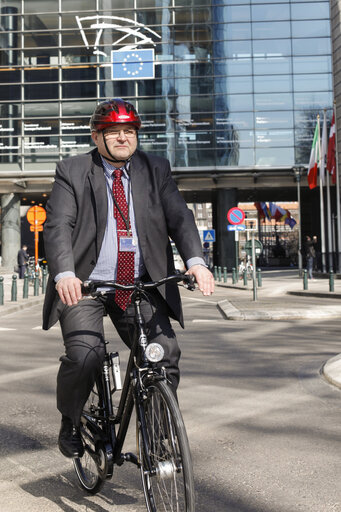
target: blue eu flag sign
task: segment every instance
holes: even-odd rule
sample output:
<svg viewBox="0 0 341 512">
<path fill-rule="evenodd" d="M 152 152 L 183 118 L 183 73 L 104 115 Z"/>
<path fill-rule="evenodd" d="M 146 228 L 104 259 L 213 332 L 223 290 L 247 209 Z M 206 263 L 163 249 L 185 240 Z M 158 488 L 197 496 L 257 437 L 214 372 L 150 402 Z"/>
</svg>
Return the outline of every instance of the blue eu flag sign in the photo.
<svg viewBox="0 0 341 512">
<path fill-rule="evenodd" d="M 112 80 L 153 79 L 154 77 L 154 49 L 133 49 L 135 50 L 112 51 Z"/>
</svg>

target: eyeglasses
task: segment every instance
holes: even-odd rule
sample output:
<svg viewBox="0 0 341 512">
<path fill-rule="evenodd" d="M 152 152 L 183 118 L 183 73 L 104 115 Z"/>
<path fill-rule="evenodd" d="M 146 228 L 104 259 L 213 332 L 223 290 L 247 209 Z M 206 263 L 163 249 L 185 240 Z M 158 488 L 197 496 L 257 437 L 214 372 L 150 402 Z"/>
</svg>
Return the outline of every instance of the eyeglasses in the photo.
<svg viewBox="0 0 341 512">
<path fill-rule="evenodd" d="M 136 135 L 136 130 L 134 129 L 125 129 L 123 130 L 114 130 L 106 132 L 104 132 L 105 137 L 109 139 L 116 139 L 122 136 L 122 131 L 123 133 L 125 138 L 134 138 Z"/>
</svg>

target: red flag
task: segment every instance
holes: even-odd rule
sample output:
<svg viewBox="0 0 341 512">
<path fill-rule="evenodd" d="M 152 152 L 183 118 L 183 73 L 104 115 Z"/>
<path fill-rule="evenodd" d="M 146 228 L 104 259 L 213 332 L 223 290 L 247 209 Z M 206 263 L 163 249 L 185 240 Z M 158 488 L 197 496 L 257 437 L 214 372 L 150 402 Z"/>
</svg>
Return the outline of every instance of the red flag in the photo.
<svg viewBox="0 0 341 512">
<path fill-rule="evenodd" d="M 319 129 L 319 119 L 315 128 L 315 129 L 310 158 L 309 162 L 308 175 L 307 175 L 309 187 L 311 189 L 317 187 L 318 166 L 319 164 L 319 136 L 320 138 Z"/>
<path fill-rule="evenodd" d="M 336 184 L 336 151 L 335 136 L 336 138 L 335 129 L 335 111 L 333 114 L 329 138 L 327 158 L 327 169 L 331 175 L 332 179 L 332 184 Z"/>
</svg>

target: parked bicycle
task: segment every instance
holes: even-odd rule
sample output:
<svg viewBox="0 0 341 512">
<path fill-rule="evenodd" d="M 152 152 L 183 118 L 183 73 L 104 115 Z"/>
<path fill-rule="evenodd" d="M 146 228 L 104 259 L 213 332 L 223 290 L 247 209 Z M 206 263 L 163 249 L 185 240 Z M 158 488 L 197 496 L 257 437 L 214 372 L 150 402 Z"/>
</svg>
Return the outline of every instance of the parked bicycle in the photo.
<svg viewBox="0 0 341 512">
<path fill-rule="evenodd" d="M 253 275 L 253 267 L 252 263 L 248 260 L 246 261 L 242 260 L 239 266 L 238 273 L 239 271 L 239 279 L 243 279 L 244 275 L 245 270 L 246 271 L 247 279 L 250 280 L 252 279 Z"/>
<path fill-rule="evenodd" d="M 178 282 L 183 281 L 187 288 L 194 289 L 192 275 L 178 274 L 153 282 L 138 282 L 133 285 L 122 285 L 112 281 L 86 281 L 83 286 L 83 292 L 94 297 L 105 295 L 116 290 L 130 290 L 132 294 L 131 300 L 135 307 L 136 333 L 131 349 L 123 386 L 121 384 L 119 361 L 119 354 L 106 352 L 101 374 L 97 380 L 82 413 L 80 429 L 84 446 L 84 456 L 74 459 L 74 467 L 82 488 L 93 494 L 99 491 L 106 479 L 112 477 L 114 465 L 121 466 L 125 461 L 132 462 L 140 468 L 144 495 L 148 512 L 195 512 L 194 483 L 190 450 L 185 427 L 176 398 L 168 385 L 164 367 L 160 367 L 164 352 L 161 345 L 154 342 L 148 343 L 140 307 L 141 301 L 148 291 L 156 288 L 169 281 Z M 134 406 L 136 413 L 136 436 L 137 442 L 136 453 L 121 453 Z M 118 405 L 114 405 L 114 393 L 121 390 L 121 394 Z M 111 291 L 99 291 L 104 288 Z"/>
<path fill-rule="evenodd" d="M 42 280 L 42 270 L 40 264 L 44 259 L 45 258 L 38 258 L 38 261 L 36 265 L 35 261 L 35 257 L 31 255 L 28 259 L 27 268 L 25 273 L 27 274 L 29 284 L 33 286 L 35 281 L 36 275 L 38 272 L 39 286 L 41 286 Z"/>
</svg>

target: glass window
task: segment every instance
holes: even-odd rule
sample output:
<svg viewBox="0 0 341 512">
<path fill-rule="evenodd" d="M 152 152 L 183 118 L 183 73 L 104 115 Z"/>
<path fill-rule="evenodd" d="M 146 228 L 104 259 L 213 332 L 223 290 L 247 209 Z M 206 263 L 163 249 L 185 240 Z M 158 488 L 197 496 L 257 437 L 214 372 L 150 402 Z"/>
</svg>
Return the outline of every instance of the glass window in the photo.
<svg viewBox="0 0 341 512">
<path fill-rule="evenodd" d="M 88 136 L 90 132 L 89 125 L 89 117 L 87 116 L 83 118 L 62 118 L 60 125 L 60 130 L 62 135 L 86 135 Z"/>
<path fill-rule="evenodd" d="M 76 82 L 79 81 L 92 80 L 96 80 L 96 68 L 92 66 L 77 66 L 70 68 L 62 70 L 62 81 L 72 81 Z"/>
<path fill-rule="evenodd" d="M 227 40 L 225 39 L 232 40 L 247 40 L 251 39 L 251 23 L 232 23 L 226 24 L 212 23 L 212 39 L 215 40 Z"/>
<path fill-rule="evenodd" d="M 329 11 L 329 2 L 322 2 L 310 3 L 307 2 L 303 3 L 293 3 L 291 9 L 292 14 L 292 18 L 297 20 L 308 19 L 316 19 L 320 20 L 324 19 L 329 19 L 330 14 Z"/>
<path fill-rule="evenodd" d="M 269 53 L 266 57 L 254 57 L 254 73 L 257 74 L 269 75 L 278 74 L 287 74 L 292 72 L 292 62 L 290 57 L 283 57 L 279 55 Z"/>
<path fill-rule="evenodd" d="M 0 50 L 0 66 L 6 66 L 4 67 L 11 66 L 20 65 L 21 63 L 21 58 L 20 51 L 14 50 Z"/>
<path fill-rule="evenodd" d="M 253 112 L 234 112 L 236 113 L 231 112 L 225 116 L 221 114 L 217 113 L 216 116 L 216 128 L 219 129 L 231 125 L 238 129 L 244 130 L 253 128 Z"/>
<path fill-rule="evenodd" d="M 1 5 L 1 7 L 4 13 L 16 13 L 20 14 L 21 12 L 22 1 L 20 0 L 2 0 Z"/>
<path fill-rule="evenodd" d="M 9 70 L 5 68 L 4 68 L 0 70 L 0 83 L 16 83 L 21 82 L 21 79 L 20 70 Z"/>
<path fill-rule="evenodd" d="M 4 119 L 9 117 L 13 118 L 22 116 L 21 115 L 21 105 L 20 103 L 16 104 L 12 103 L 0 103 L 0 117 Z"/>
<path fill-rule="evenodd" d="M 244 95 L 240 94 L 232 94 L 227 97 L 226 98 L 226 104 L 228 105 L 228 109 L 231 111 L 252 111 L 253 109 L 253 99 L 251 95 L 249 94 Z"/>
<path fill-rule="evenodd" d="M 283 166 L 283 164 L 290 166 L 294 164 L 295 160 L 294 151 L 294 147 L 284 147 L 282 148 L 256 148 L 256 165 L 261 166 Z"/>
<path fill-rule="evenodd" d="M 194 9 L 181 8 L 183 9 L 175 9 L 175 15 L 174 24 L 176 25 L 180 24 L 184 24 L 192 26 L 195 23 L 210 23 L 211 19 L 211 9 L 207 8 L 203 9 L 200 8 Z"/>
<path fill-rule="evenodd" d="M 43 135 L 36 136 L 30 135 L 25 134 L 24 141 L 24 153 L 33 155 L 39 153 L 57 153 L 58 151 L 59 138 L 56 136 L 41 136 Z"/>
<path fill-rule="evenodd" d="M 219 76 L 220 75 L 238 76 L 243 75 L 252 75 L 252 68 L 251 59 L 243 59 L 237 60 L 230 59 L 226 60 L 213 60 L 214 68 L 214 74 Z"/>
<path fill-rule="evenodd" d="M 252 77 L 248 76 L 238 77 L 240 76 L 229 76 L 221 80 L 221 81 L 217 78 L 215 81 L 215 92 L 223 92 L 232 94 L 239 93 L 252 93 L 253 89 L 252 84 Z"/>
<path fill-rule="evenodd" d="M 26 0 L 24 3 L 24 13 L 28 13 L 51 12 L 58 12 L 58 2 L 54 1 L 47 2 L 46 0 L 29 0 L 31 1 Z"/>
<path fill-rule="evenodd" d="M 250 130 L 237 130 L 234 125 L 230 124 L 224 131 L 218 131 L 215 133 L 216 145 L 219 149 L 225 146 L 237 145 L 239 149 L 240 148 L 249 147 L 254 147 L 254 132 Z"/>
<path fill-rule="evenodd" d="M 19 85 L 13 85 L 10 87 L 7 85 L 0 85 L 0 100 L 4 101 L 15 100 L 20 100 L 21 98 L 21 86 Z"/>
<path fill-rule="evenodd" d="M 305 75 L 294 75 L 294 91 L 327 91 L 332 89 L 332 78 L 331 74 L 319 74 L 311 75 L 307 74 Z"/>
<path fill-rule="evenodd" d="M 305 57 L 293 57 L 293 67 L 294 73 L 331 73 L 332 69 L 331 68 L 331 57 L 327 56 L 323 57 L 311 57 L 307 56 Z"/>
<path fill-rule="evenodd" d="M 314 55 L 312 56 L 331 54 L 331 41 L 329 37 L 320 38 L 316 38 L 302 39 L 292 39 L 293 49 L 293 54 L 296 55 Z"/>
<path fill-rule="evenodd" d="M 266 76 L 254 76 L 254 87 L 255 93 L 263 93 L 267 92 L 271 93 L 284 92 L 290 92 L 292 89 L 292 75 L 268 75 Z"/>
<path fill-rule="evenodd" d="M 215 44 L 216 46 L 220 45 L 224 45 L 223 55 L 228 58 L 238 59 L 249 58 L 251 57 L 251 41 L 231 41 L 227 42 L 216 42 Z"/>
<path fill-rule="evenodd" d="M 85 135 L 63 136 L 60 142 L 61 150 L 65 158 L 65 154 L 71 156 L 75 155 L 79 153 L 83 153 L 90 150 L 90 134 Z"/>
<path fill-rule="evenodd" d="M 47 47 L 53 47 L 58 46 L 58 32 L 37 32 L 34 31 L 30 32 L 24 33 L 24 44 L 26 48 L 32 48 L 36 47 L 40 48 Z"/>
<path fill-rule="evenodd" d="M 290 130 L 257 130 L 255 133 L 255 141 L 256 147 L 280 147 L 294 145 L 294 129 Z"/>
<path fill-rule="evenodd" d="M 256 22 L 252 24 L 253 28 L 253 35 L 254 39 L 268 39 L 289 38 L 291 34 L 290 25 L 290 21 L 286 22 Z"/>
<path fill-rule="evenodd" d="M 31 118 L 42 117 L 55 117 L 59 115 L 58 108 L 58 102 L 54 101 L 55 102 L 33 103 L 24 103 L 24 111 L 25 117 Z"/>
<path fill-rule="evenodd" d="M 45 82 L 58 81 L 58 69 L 50 68 L 52 69 L 41 69 L 37 69 L 25 70 L 24 73 L 24 79 L 26 83 L 29 82 Z"/>
<path fill-rule="evenodd" d="M 73 11 L 78 14 L 79 12 L 88 10 L 92 11 L 96 11 L 96 0 L 72 0 L 72 2 L 69 0 L 61 0 L 62 12 Z M 107 8 L 108 4 L 107 0 L 100 0 L 99 3 L 100 9 L 104 8 L 103 6 L 105 3 Z M 120 0 L 115 0 L 115 5 L 120 3 L 126 5 L 128 2 L 128 0 L 124 1 Z M 111 8 L 111 2 L 110 5 Z"/>
<path fill-rule="evenodd" d="M 237 22 L 243 22 L 250 21 L 250 7 L 248 6 L 237 5 L 231 6 L 225 6 L 221 5 L 219 6 L 213 6 L 213 17 L 214 21 L 226 23 Z"/>
<path fill-rule="evenodd" d="M 289 4 L 284 3 L 279 5 L 270 5 L 272 6 L 264 5 L 252 5 L 252 21 L 269 21 L 286 20 L 290 20 L 290 15 Z"/>
<path fill-rule="evenodd" d="M 333 100 L 332 96 L 332 92 L 305 92 L 303 93 L 294 93 L 294 103 L 295 109 L 322 109 L 332 105 Z"/>
<path fill-rule="evenodd" d="M 63 98 L 89 98 L 97 96 L 97 91 L 96 82 L 74 82 L 72 83 L 66 83 L 62 84 L 62 92 Z"/>
<path fill-rule="evenodd" d="M 49 99 L 58 99 L 58 84 L 44 83 L 46 84 L 28 84 L 24 85 L 24 94 L 25 100 L 36 99 L 34 100 Z"/>
<path fill-rule="evenodd" d="M 37 48 L 30 50 L 25 49 L 24 58 L 24 64 L 27 66 L 35 66 L 33 67 L 39 66 L 54 65 L 58 65 L 58 48 L 49 49 L 45 49 Z"/>
<path fill-rule="evenodd" d="M 262 129 L 277 128 L 293 128 L 293 111 L 276 111 L 272 112 L 268 111 L 263 112 L 259 111 L 255 113 L 255 125 L 258 130 Z"/>
<path fill-rule="evenodd" d="M 81 101 L 67 102 L 69 101 L 62 102 L 62 112 L 63 116 L 87 116 L 91 116 L 97 104 L 97 101 L 93 100 L 91 101 Z"/>
<path fill-rule="evenodd" d="M 256 110 L 290 110 L 293 108 L 293 104 L 292 95 L 288 93 L 276 94 L 268 93 L 270 94 L 255 94 L 254 98 L 255 102 L 255 106 Z"/>
<path fill-rule="evenodd" d="M 24 16 L 24 30 L 31 31 L 40 31 L 54 29 L 59 29 L 59 19 L 58 14 L 39 14 L 37 15 L 28 15 Z"/>
<path fill-rule="evenodd" d="M 6 48 L 10 49 L 19 48 L 21 47 L 20 34 L 9 30 L 10 31 L 1 31 L 0 34 L 0 42 L 1 48 L 5 49 Z"/>
<path fill-rule="evenodd" d="M 276 56 L 291 56 L 291 41 L 287 39 L 273 39 L 271 40 L 257 40 L 253 41 L 253 53 L 254 57 L 265 57 L 270 58 Z"/>
<path fill-rule="evenodd" d="M 300 38 L 319 37 L 324 37 L 330 34 L 330 20 L 320 20 L 316 21 L 312 20 L 310 21 L 292 21 L 292 36 Z"/>
<path fill-rule="evenodd" d="M 25 136 L 40 136 L 48 134 L 52 134 L 55 135 L 59 133 L 59 123 L 58 119 L 38 119 L 40 120 L 25 118 L 25 120 L 23 123 L 23 132 Z"/>
<path fill-rule="evenodd" d="M 21 149 L 20 144 L 20 139 L 17 137 L 0 137 L 0 154 L 2 155 L 7 153 L 9 154 L 16 153 Z"/>
</svg>

